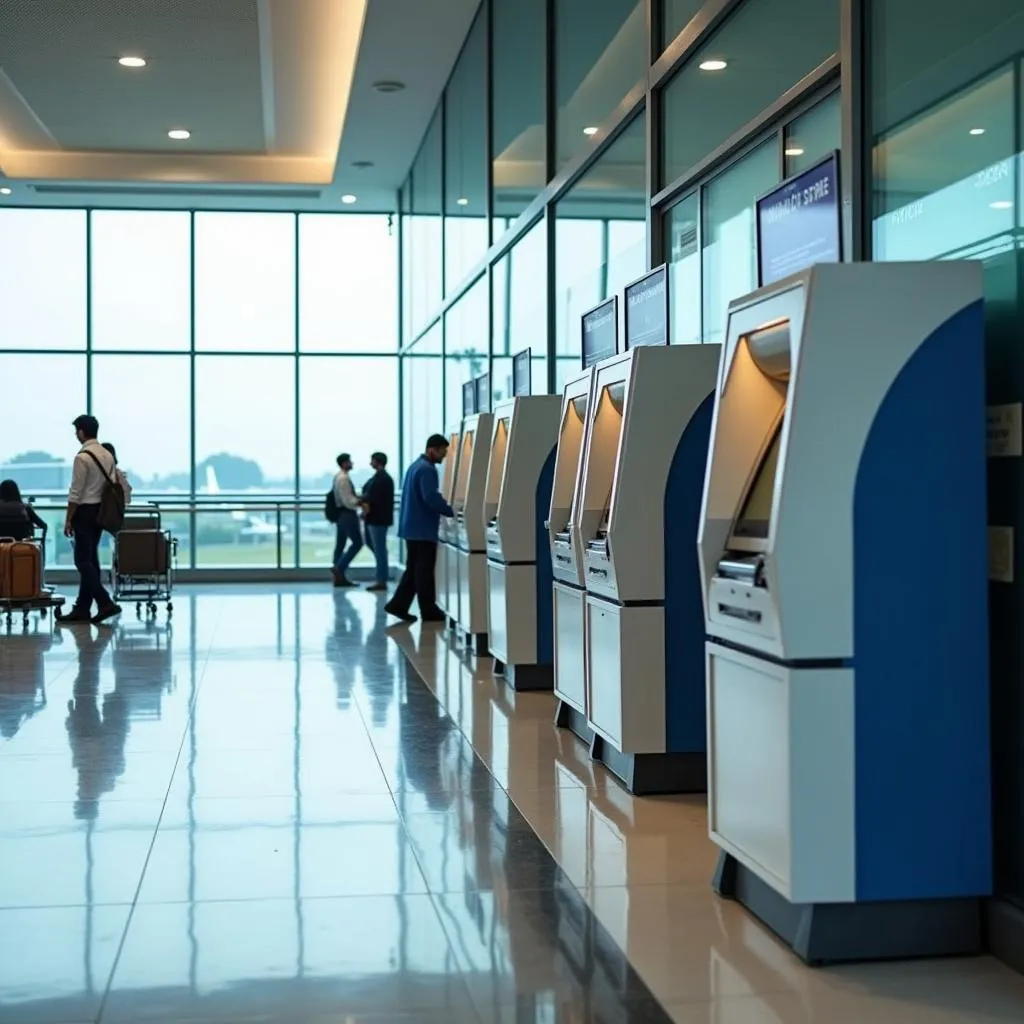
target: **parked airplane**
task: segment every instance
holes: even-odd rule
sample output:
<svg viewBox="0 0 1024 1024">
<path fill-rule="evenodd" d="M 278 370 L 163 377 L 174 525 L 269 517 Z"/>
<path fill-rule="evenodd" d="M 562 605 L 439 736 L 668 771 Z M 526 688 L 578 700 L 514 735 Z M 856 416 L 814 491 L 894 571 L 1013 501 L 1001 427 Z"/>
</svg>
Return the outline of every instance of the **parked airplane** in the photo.
<svg viewBox="0 0 1024 1024">
<path fill-rule="evenodd" d="M 287 531 L 283 525 L 280 529 L 269 514 L 255 514 L 239 509 L 232 509 L 229 514 L 232 520 L 248 524 L 238 531 L 241 537 L 251 537 L 254 541 L 274 537 Z M 200 488 L 200 494 L 218 495 L 222 493 L 214 468 L 207 464 L 205 476 L 206 480 L 205 485 Z M 212 509 L 224 508 L 224 505 L 213 505 L 207 506 L 203 505 Z"/>
</svg>

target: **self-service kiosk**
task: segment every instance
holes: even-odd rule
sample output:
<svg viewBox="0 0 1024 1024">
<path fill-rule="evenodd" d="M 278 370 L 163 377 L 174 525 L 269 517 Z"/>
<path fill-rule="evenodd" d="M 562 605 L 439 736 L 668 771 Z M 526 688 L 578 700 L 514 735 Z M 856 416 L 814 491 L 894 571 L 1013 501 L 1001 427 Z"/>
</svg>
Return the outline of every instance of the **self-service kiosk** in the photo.
<svg viewBox="0 0 1024 1024">
<path fill-rule="evenodd" d="M 594 736 L 591 752 L 637 793 L 704 791 L 706 787 L 704 629 L 699 570 L 693 542 L 697 532 L 719 356 L 718 345 L 641 347 L 596 366 L 576 519 L 585 576 L 588 683 L 587 719 Z"/>
<path fill-rule="evenodd" d="M 585 630 L 585 611 L 586 593 L 583 556 L 580 547 L 580 535 L 574 528 L 574 515 L 585 450 L 586 434 L 590 426 L 589 412 L 593 374 L 592 366 L 566 382 L 563 392 L 549 515 L 547 524 L 553 579 L 554 690 L 559 702 L 555 724 L 570 729 L 588 744 L 593 740 L 587 722 L 587 676 Z"/>
<path fill-rule="evenodd" d="M 972 953 L 981 949 L 981 903 L 992 887 L 989 733 L 984 352 L 981 265 L 973 262 L 822 264 L 735 301 L 729 307 L 699 533 L 707 638 L 710 836 L 722 850 L 715 884 L 719 892 L 741 902 L 810 962 Z"/>
<path fill-rule="evenodd" d="M 457 575 L 457 532 L 455 520 L 442 517 L 439 526 L 439 541 L 435 569 L 436 598 L 438 606 L 444 613 L 452 625 L 458 622 L 459 614 Z M 440 488 L 442 496 L 452 506 L 455 496 L 455 485 L 461 445 L 462 425 L 457 426 L 446 432 L 449 443 L 448 454 L 442 465 Z"/>
<path fill-rule="evenodd" d="M 455 472 L 452 505 L 455 515 L 452 526 L 454 533 L 453 557 L 454 573 L 449 562 L 449 593 L 454 589 L 457 594 L 457 632 L 478 655 L 486 654 L 488 626 L 487 556 L 484 506 L 493 418 L 490 412 L 469 415 L 463 421 Z"/>
<path fill-rule="evenodd" d="M 551 554 L 545 524 L 550 505 L 561 399 L 557 396 L 517 396 L 495 408 L 484 510 L 486 530 L 490 649 L 510 685 L 517 690 L 551 690 L 553 677 L 552 602 Z"/>
</svg>

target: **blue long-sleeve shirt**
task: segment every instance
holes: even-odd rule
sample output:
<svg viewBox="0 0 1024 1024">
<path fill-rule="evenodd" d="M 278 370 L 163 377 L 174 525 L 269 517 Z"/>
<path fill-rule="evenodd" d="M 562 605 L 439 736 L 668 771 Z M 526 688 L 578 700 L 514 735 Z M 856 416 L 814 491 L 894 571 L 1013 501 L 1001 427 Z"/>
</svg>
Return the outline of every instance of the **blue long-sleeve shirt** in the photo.
<svg viewBox="0 0 1024 1024">
<path fill-rule="evenodd" d="M 399 521 L 399 536 L 407 540 L 438 541 L 440 516 L 453 517 L 454 511 L 441 495 L 436 467 L 424 454 L 412 463 L 405 475 L 402 494 Z"/>
</svg>

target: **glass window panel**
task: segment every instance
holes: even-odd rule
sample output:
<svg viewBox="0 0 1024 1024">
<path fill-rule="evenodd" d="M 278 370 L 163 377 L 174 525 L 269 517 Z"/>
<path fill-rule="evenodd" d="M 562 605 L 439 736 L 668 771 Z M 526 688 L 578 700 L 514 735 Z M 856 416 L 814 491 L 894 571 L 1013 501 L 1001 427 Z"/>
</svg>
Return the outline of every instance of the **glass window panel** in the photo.
<svg viewBox="0 0 1024 1024">
<path fill-rule="evenodd" d="M 662 49 L 666 48 L 687 25 L 707 0 L 662 0 Z"/>
<path fill-rule="evenodd" d="M 86 344 L 86 214 L 79 210 L 0 209 L 0 348 L 49 349 L 84 349 Z"/>
<path fill-rule="evenodd" d="M 299 325 L 300 347 L 303 351 L 324 352 L 394 352 L 397 344 L 397 299 L 396 240 L 385 215 L 303 214 L 299 216 Z"/>
<path fill-rule="evenodd" d="M 762 0 L 742 5 L 708 41 L 704 43 L 664 90 L 664 184 L 670 183 L 687 172 L 836 51 L 839 46 L 839 0 Z M 701 70 L 700 64 L 709 61 L 724 61 L 728 66 L 719 70 Z M 799 26 L 798 30 L 780 31 L 782 26 Z"/>
<path fill-rule="evenodd" d="M 786 126 L 784 151 L 785 173 L 787 178 L 810 168 L 831 152 L 841 147 L 841 109 L 840 94 L 837 90 Z"/>
<path fill-rule="evenodd" d="M 431 122 L 413 166 L 411 186 L 411 209 L 409 229 L 409 273 L 411 330 L 414 337 L 435 315 L 442 298 L 442 270 L 443 264 L 441 150 L 442 141 L 440 105 Z"/>
<path fill-rule="evenodd" d="M 460 417 L 462 402 L 462 383 L 489 371 L 488 338 L 489 297 L 486 277 L 481 277 L 445 315 L 445 424 L 451 424 Z"/>
<path fill-rule="evenodd" d="M 25 499 L 34 498 L 40 506 L 40 516 L 48 522 L 47 564 L 71 565 L 73 552 L 61 531 L 73 458 L 79 447 L 70 421 L 86 409 L 86 356 L 0 354 L 0 381 L 4 381 L 4 397 L 0 404 L 0 479 L 13 478 L 19 485 Z"/>
<path fill-rule="evenodd" d="M 644 114 L 635 119 L 556 206 L 556 285 L 555 306 L 556 328 L 556 386 L 560 391 L 565 379 L 577 371 L 580 357 L 580 318 L 583 313 L 643 273 L 646 268 L 645 222 L 647 205 L 645 189 Z"/>
<path fill-rule="evenodd" d="M 195 217 L 195 324 L 197 349 L 229 351 L 292 351 L 295 345 L 295 220 L 292 214 L 264 213 L 198 213 Z"/>
<path fill-rule="evenodd" d="M 403 360 L 403 403 L 405 423 L 403 443 L 403 471 L 424 451 L 426 441 L 432 433 L 442 432 L 457 419 L 457 414 L 446 421 L 443 406 L 444 393 L 442 376 L 443 366 L 441 355 L 414 352 Z M 437 327 L 438 341 L 441 331 Z"/>
<path fill-rule="evenodd" d="M 402 345 L 410 344 L 413 339 L 412 314 L 411 261 L 411 225 L 410 221 L 411 175 L 406 180 L 399 194 L 399 211 L 401 246 L 402 290 Z"/>
<path fill-rule="evenodd" d="M 137 496 L 175 494 L 187 497 L 191 485 L 190 466 L 190 361 L 189 356 L 95 355 L 92 369 L 92 408 L 101 421 L 103 438 L 116 444 L 120 467 L 125 471 Z"/>
<path fill-rule="evenodd" d="M 546 184 L 546 114 L 545 91 L 546 0 L 492 0 L 492 140 L 494 239 L 499 236 L 505 218 L 515 219 L 523 211 Z"/>
<path fill-rule="evenodd" d="M 547 393 L 547 273 L 546 228 L 543 218 L 521 238 L 507 255 L 495 265 L 492 277 L 493 299 L 493 334 L 492 392 L 495 403 L 512 395 L 512 355 L 531 347 L 531 391 L 534 395 Z"/>
<path fill-rule="evenodd" d="M 674 344 L 699 344 L 701 340 L 701 281 L 698 231 L 699 203 L 697 193 L 693 193 L 670 209 L 665 218 L 665 232 L 669 256 L 670 321 L 670 341 Z"/>
<path fill-rule="evenodd" d="M 445 228 L 445 293 L 455 290 L 486 251 L 488 244 L 486 109 L 486 18 L 483 5 L 474 22 L 445 91 Z"/>
<path fill-rule="evenodd" d="M 755 198 L 778 182 L 779 174 L 777 142 L 773 137 L 708 183 L 703 190 L 702 282 L 704 342 L 722 343 L 728 302 L 752 290 L 756 284 L 756 237 L 753 205 Z"/>
<path fill-rule="evenodd" d="M 190 346 L 190 245 L 190 215 L 184 212 L 120 211 L 93 211 L 91 228 L 92 345 L 94 349 L 157 351 L 187 350 Z"/>
<path fill-rule="evenodd" d="M 555 18 L 557 130 L 557 159 L 559 169 L 598 139 L 587 130 L 602 126 L 627 94 L 645 76 L 647 55 L 645 2 L 633 0 L 555 0 Z"/>
</svg>

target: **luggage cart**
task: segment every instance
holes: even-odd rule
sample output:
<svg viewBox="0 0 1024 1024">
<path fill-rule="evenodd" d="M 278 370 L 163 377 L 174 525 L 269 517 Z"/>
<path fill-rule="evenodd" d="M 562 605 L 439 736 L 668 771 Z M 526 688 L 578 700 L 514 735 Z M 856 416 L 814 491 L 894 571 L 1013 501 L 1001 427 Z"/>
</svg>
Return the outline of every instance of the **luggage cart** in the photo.
<svg viewBox="0 0 1024 1024">
<path fill-rule="evenodd" d="M 122 528 L 115 537 L 111 583 L 113 598 L 118 603 L 134 601 L 140 619 L 145 608 L 147 617 L 156 616 L 158 603 L 165 603 L 168 619 L 173 612 L 172 593 L 178 543 L 168 530 L 162 528 L 159 509 L 142 511 L 132 510 L 125 518 Z"/>
<path fill-rule="evenodd" d="M 52 629 L 55 614 L 63 607 L 66 598 L 55 593 L 52 587 L 46 586 L 44 582 L 39 594 L 29 598 L 12 598 L 0 597 L 0 615 L 6 624 L 8 632 L 12 629 L 13 621 L 16 614 L 21 614 L 23 631 L 28 631 L 31 616 L 36 614 L 41 621 L 49 618 L 49 624 Z M 43 531 L 41 541 L 31 540 L 41 547 L 41 562 L 45 569 L 46 531 Z"/>
</svg>

